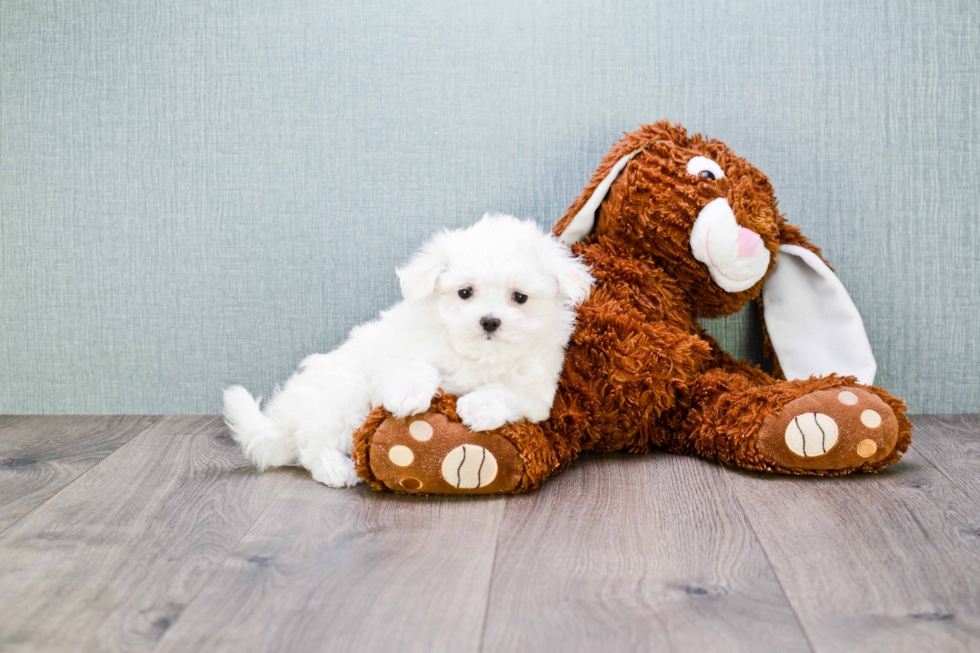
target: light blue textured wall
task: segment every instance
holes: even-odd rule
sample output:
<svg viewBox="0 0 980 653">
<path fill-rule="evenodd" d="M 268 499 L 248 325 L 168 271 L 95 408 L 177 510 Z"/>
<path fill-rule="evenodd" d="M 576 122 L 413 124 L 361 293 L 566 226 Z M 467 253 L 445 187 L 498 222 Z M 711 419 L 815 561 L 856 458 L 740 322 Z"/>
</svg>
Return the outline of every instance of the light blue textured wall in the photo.
<svg viewBox="0 0 980 653">
<path fill-rule="evenodd" d="M 879 363 L 879 381 L 919 412 L 980 411 L 980 128 L 980 5 L 974 1 L 693 2 L 496 0 L 491 2 L 168 1 L 0 0 L 0 413 L 217 413 L 221 387 L 237 381 L 265 395 L 308 353 L 333 347 L 350 327 L 398 298 L 393 268 L 439 226 L 467 224 L 491 208 L 552 223 L 579 192 L 599 160 L 621 133 L 664 116 L 723 140 L 771 176 L 784 211 L 824 248 L 864 316 Z M 711 327 L 733 351 L 750 350 L 744 315 Z"/>
</svg>

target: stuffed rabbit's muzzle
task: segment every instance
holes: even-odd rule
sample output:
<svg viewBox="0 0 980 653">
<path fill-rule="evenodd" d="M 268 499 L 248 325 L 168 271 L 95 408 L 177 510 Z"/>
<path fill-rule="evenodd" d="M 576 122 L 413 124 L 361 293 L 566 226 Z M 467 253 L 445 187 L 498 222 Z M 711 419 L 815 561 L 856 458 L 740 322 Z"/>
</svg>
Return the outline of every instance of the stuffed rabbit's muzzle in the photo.
<svg viewBox="0 0 980 653">
<path fill-rule="evenodd" d="M 770 259 L 770 253 L 759 234 L 739 225 L 735 215 L 726 198 L 720 197 L 709 202 L 698 214 L 691 231 L 690 246 L 695 259 L 705 264 L 713 281 L 724 290 L 731 293 L 749 289 L 761 280 L 768 270 Z"/>
</svg>

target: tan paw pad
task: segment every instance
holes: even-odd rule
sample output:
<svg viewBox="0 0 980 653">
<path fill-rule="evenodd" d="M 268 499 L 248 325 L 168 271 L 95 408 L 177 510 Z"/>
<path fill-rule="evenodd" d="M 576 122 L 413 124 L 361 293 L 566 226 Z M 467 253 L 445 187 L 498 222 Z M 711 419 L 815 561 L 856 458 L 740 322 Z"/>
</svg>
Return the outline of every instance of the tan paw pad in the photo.
<svg viewBox="0 0 980 653">
<path fill-rule="evenodd" d="M 785 432 L 785 440 L 788 448 L 797 455 L 803 457 L 812 457 L 824 455 L 837 443 L 839 430 L 836 423 L 830 416 L 820 413 L 809 412 L 797 416 L 788 425 Z"/>
<path fill-rule="evenodd" d="M 880 426 L 882 420 L 880 414 L 871 409 L 862 411 L 860 418 L 862 424 L 869 428 L 876 428 Z"/>
<path fill-rule="evenodd" d="M 447 454 L 442 465 L 442 474 L 447 483 L 455 487 L 463 489 L 473 489 L 487 486 L 495 479 L 498 469 L 497 461 L 491 452 L 484 448 L 476 445 L 464 444 L 455 448 Z"/>
<path fill-rule="evenodd" d="M 866 439 L 860 442 L 857 447 L 856 450 L 859 456 L 863 458 L 869 458 L 875 454 L 878 448 L 877 444 L 874 440 Z"/>
<path fill-rule="evenodd" d="M 420 480 L 410 477 L 402 479 L 399 483 L 399 485 L 406 490 L 411 491 L 416 491 L 421 489 L 423 484 Z"/>
<path fill-rule="evenodd" d="M 433 427 L 427 422 L 420 419 L 411 423 L 409 427 L 409 434 L 416 440 L 422 442 L 430 440 L 433 434 Z"/>
<path fill-rule="evenodd" d="M 405 467 L 411 465 L 415 458 L 415 456 L 411 449 L 402 445 L 397 445 L 390 448 L 388 455 L 392 463 L 401 467 Z"/>
</svg>

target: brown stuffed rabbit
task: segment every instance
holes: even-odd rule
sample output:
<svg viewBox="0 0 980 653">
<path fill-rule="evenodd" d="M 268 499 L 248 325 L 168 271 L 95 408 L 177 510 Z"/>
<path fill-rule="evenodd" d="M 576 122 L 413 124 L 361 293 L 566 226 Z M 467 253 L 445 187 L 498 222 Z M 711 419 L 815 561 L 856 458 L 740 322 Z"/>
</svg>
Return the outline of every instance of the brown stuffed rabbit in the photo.
<svg viewBox="0 0 980 653">
<path fill-rule="evenodd" d="M 400 420 L 378 407 L 354 437 L 354 455 L 359 474 L 377 490 L 432 494 L 516 493 L 533 488 L 582 452 L 647 452 L 656 449 L 705 457 L 743 468 L 798 475 L 831 475 L 876 471 L 899 460 L 912 439 L 903 401 L 872 385 L 876 365 L 858 312 L 816 247 L 782 219 L 768 178 L 718 141 L 688 135 L 683 128 L 664 121 L 629 134 L 607 154 L 584 192 L 552 230 L 591 266 L 597 283 L 591 296 L 581 307 L 549 421 L 509 424 L 495 431 L 474 433 L 458 422 L 453 395 L 436 396 L 428 413 Z M 731 315 L 755 298 L 762 302 L 767 354 L 776 360 L 774 376 L 729 356 L 700 327 L 696 318 Z M 408 446 L 415 454 L 410 464 L 401 466 L 387 454 L 396 445 Z"/>
</svg>

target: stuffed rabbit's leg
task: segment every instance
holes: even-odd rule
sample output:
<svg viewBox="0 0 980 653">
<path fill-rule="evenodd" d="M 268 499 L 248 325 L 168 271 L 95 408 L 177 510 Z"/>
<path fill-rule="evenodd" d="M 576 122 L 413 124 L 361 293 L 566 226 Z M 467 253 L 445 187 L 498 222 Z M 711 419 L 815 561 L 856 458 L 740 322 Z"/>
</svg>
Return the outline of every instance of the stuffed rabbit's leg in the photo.
<svg viewBox="0 0 980 653">
<path fill-rule="evenodd" d="M 670 417 L 670 427 L 661 445 L 669 451 L 715 459 L 737 467 L 788 474 L 838 475 L 858 471 L 875 471 L 898 460 L 909 444 L 911 426 L 903 414 L 906 409 L 903 403 L 879 388 L 861 385 L 852 377 L 834 376 L 759 384 L 759 379 L 721 369 L 711 369 L 699 378 Z"/>
<path fill-rule="evenodd" d="M 375 489 L 416 494 L 493 494 L 522 492 L 537 486 L 561 464 L 572 457 L 571 451 L 556 451 L 553 439 L 548 437 L 542 425 L 523 421 L 507 424 L 495 430 L 473 431 L 461 423 L 456 410 L 457 398 L 449 393 L 435 397 L 428 412 L 403 418 L 395 417 L 381 406 L 369 415 L 365 423 L 354 435 L 354 459 L 359 475 Z"/>
</svg>

